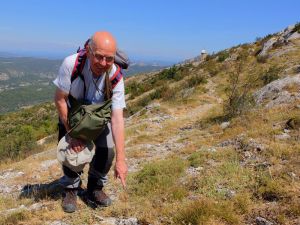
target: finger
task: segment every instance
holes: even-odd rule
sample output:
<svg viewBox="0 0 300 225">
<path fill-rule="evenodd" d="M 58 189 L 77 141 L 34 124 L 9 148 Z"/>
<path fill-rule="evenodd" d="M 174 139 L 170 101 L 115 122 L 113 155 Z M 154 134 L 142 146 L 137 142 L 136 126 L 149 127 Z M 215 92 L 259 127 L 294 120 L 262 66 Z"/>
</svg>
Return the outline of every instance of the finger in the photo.
<svg viewBox="0 0 300 225">
<path fill-rule="evenodd" d="M 121 181 L 122 185 L 124 189 L 126 188 L 126 184 L 125 177 L 122 175 L 119 176 L 119 177 Z"/>
<path fill-rule="evenodd" d="M 73 148 L 74 152 L 78 153 L 77 152 L 77 146 L 74 146 Z"/>
<path fill-rule="evenodd" d="M 78 146 L 75 146 L 75 151 L 76 153 L 80 152 L 81 149 L 80 146 L 76 145 Z"/>
</svg>

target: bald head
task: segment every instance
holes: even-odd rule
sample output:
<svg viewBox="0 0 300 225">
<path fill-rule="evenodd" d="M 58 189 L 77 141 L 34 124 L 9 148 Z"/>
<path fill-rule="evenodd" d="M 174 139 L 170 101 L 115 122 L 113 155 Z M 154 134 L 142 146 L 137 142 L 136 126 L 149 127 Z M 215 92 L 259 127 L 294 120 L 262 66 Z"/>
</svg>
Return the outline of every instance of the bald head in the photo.
<svg viewBox="0 0 300 225">
<path fill-rule="evenodd" d="M 97 31 L 92 37 L 89 43 L 89 47 L 87 49 L 86 48 L 88 59 L 89 57 L 91 70 L 92 70 L 94 75 L 100 75 L 105 72 L 109 70 L 113 64 L 117 46 L 116 45 L 116 41 L 114 37 L 109 32 L 103 31 Z"/>
<path fill-rule="evenodd" d="M 92 36 L 91 41 L 91 46 L 94 52 L 101 51 L 109 52 L 111 54 L 115 55 L 117 46 L 115 38 L 112 35 L 112 34 L 106 31 L 98 31 Z"/>
</svg>

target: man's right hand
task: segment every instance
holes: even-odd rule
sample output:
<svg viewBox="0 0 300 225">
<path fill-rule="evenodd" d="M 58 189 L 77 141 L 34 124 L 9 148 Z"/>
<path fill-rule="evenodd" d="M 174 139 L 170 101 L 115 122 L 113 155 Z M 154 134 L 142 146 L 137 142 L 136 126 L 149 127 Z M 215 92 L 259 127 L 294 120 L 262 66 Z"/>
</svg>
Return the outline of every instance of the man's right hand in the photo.
<svg viewBox="0 0 300 225">
<path fill-rule="evenodd" d="M 72 150 L 77 153 L 83 150 L 85 146 L 85 145 L 84 141 L 83 141 L 79 139 L 74 138 L 70 138 L 69 141 L 69 142 L 71 149 Z"/>
</svg>

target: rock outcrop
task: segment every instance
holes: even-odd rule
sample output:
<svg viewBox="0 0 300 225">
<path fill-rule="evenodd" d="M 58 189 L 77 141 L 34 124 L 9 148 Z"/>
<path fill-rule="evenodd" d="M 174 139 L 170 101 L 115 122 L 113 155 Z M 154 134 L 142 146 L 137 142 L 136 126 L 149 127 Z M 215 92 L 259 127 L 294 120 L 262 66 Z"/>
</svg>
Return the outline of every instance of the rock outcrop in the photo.
<svg viewBox="0 0 300 225">
<path fill-rule="evenodd" d="M 288 87 L 290 87 L 294 85 L 299 85 L 300 88 L 300 74 L 298 74 L 294 76 L 288 76 L 282 79 L 276 80 L 268 84 L 256 92 L 254 93 L 254 97 L 257 104 L 265 104 L 265 107 L 270 108 L 277 105 L 283 104 L 290 103 L 298 99 L 300 99 L 300 93 L 292 93 L 288 91 Z"/>
<path fill-rule="evenodd" d="M 289 44 L 290 41 L 294 39 L 300 38 L 300 33 L 299 33 L 294 29 L 295 27 L 295 25 L 290 25 L 292 26 L 288 26 L 287 28 L 280 32 L 276 34 L 269 39 L 265 42 L 264 42 L 261 50 L 258 55 L 259 56 L 267 56 L 268 52 L 275 46 L 280 46 Z"/>
</svg>

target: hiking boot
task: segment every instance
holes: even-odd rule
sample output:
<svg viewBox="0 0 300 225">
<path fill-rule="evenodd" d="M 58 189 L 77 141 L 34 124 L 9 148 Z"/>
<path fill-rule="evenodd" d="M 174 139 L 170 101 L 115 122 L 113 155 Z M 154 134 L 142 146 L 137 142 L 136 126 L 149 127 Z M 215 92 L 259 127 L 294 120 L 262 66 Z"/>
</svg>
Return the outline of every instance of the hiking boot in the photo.
<svg viewBox="0 0 300 225">
<path fill-rule="evenodd" d="M 64 197 L 63 198 L 62 203 L 62 207 L 64 211 L 64 212 L 71 213 L 76 211 L 77 207 L 77 189 L 65 189 Z"/>
<path fill-rule="evenodd" d="M 102 189 L 96 189 L 91 193 L 89 193 L 89 200 L 93 201 L 97 206 L 106 207 L 110 206 L 112 204 L 112 200 L 106 195 Z"/>
</svg>

